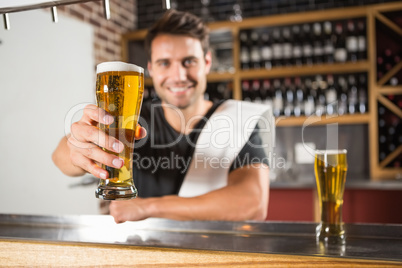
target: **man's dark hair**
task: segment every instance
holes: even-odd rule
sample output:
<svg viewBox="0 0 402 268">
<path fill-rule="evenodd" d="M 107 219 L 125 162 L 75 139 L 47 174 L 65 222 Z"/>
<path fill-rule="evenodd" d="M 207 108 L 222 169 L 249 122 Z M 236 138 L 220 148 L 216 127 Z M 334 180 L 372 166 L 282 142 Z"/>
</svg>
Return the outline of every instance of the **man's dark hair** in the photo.
<svg viewBox="0 0 402 268">
<path fill-rule="evenodd" d="M 148 58 L 151 61 L 151 44 L 157 35 L 162 34 L 183 35 L 198 39 L 201 43 L 204 55 L 208 52 L 209 48 L 209 31 L 206 25 L 201 19 L 194 15 L 188 12 L 184 12 L 171 9 L 165 12 L 163 16 L 149 29 L 145 39 L 145 49 L 147 50 Z"/>
</svg>

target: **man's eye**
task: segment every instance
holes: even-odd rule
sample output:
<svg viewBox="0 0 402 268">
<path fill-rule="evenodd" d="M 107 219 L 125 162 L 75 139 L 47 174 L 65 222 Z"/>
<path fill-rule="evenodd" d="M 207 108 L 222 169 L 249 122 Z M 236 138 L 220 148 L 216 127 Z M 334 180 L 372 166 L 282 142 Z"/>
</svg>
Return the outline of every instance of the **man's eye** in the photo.
<svg viewBox="0 0 402 268">
<path fill-rule="evenodd" d="M 159 66 L 164 67 L 166 67 L 170 64 L 166 61 L 161 61 L 160 63 L 159 61 Z"/>
<path fill-rule="evenodd" d="M 185 59 L 183 62 L 183 66 L 188 67 L 192 66 L 196 64 L 196 60 L 194 59 Z"/>
</svg>

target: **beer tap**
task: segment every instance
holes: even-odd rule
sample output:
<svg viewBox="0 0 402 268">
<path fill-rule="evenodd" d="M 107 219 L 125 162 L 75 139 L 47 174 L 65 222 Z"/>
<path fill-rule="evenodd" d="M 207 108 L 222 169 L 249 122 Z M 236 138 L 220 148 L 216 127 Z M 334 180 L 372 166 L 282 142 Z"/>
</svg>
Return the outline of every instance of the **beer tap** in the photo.
<svg viewBox="0 0 402 268">
<path fill-rule="evenodd" d="M 8 13 L 4 13 L 6 14 L 3 14 L 4 24 L 6 30 L 9 30 L 10 29 L 10 25 Z"/>
<path fill-rule="evenodd" d="M 53 22 L 57 23 L 58 21 L 57 6 L 62 5 L 66 5 L 80 3 L 95 1 L 100 1 L 98 0 L 42 0 L 38 0 L 36 4 L 35 1 L 25 1 L 26 4 L 18 5 L 14 5 L 9 6 L 3 3 L 0 3 L 0 15 L 3 15 L 4 26 L 6 30 L 10 29 L 9 13 L 16 12 L 24 11 L 42 8 L 46 8 L 50 7 L 51 9 L 52 18 Z M 111 16 L 110 9 L 110 0 L 102 0 L 104 9 L 104 14 L 106 19 L 109 20 Z M 164 6 L 168 9 L 170 9 L 170 0 L 164 0 Z"/>
<path fill-rule="evenodd" d="M 52 19 L 54 23 L 57 23 L 58 21 L 57 8 L 58 7 L 55 6 L 51 7 Z"/>
<path fill-rule="evenodd" d="M 170 1 L 171 0 L 162 0 L 162 3 L 163 9 L 170 9 L 171 8 Z"/>
<path fill-rule="evenodd" d="M 109 0 L 105 0 L 103 1 L 104 7 L 104 12 L 106 20 L 110 20 L 110 4 Z"/>
</svg>

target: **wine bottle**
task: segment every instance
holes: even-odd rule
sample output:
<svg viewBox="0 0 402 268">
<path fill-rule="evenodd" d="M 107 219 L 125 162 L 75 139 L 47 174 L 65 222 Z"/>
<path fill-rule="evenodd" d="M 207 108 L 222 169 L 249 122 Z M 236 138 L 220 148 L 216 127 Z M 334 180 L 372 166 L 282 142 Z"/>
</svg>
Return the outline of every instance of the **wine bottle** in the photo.
<svg viewBox="0 0 402 268">
<path fill-rule="evenodd" d="M 352 62 L 356 62 L 358 57 L 357 55 L 358 51 L 358 37 L 356 33 L 356 31 L 355 24 L 353 20 L 348 20 L 346 26 L 347 24 L 347 33 L 346 42 L 347 56 L 347 60 Z"/>
<path fill-rule="evenodd" d="M 273 31 L 273 39 L 274 39 L 272 47 L 273 53 L 273 66 L 278 67 L 282 66 L 283 56 L 283 41 L 281 33 L 279 28 L 275 28 Z"/>
<path fill-rule="evenodd" d="M 249 47 L 248 35 L 246 31 L 242 31 L 240 34 L 240 45 L 241 49 L 240 53 L 241 69 L 244 70 L 248 70 L 250 67 L 250 57 Z"/>
<path fill-rule="evenodd" d="M 311 44 L 312 35 L 311 34 L 311 29 L 310 24 L 306 24 L 308 23 L 304 24 L 303 25 L 302 31 L 303 43 L 303 64 L 310 65 L 312 65 L 313 61 L 313 47 Z"/>
<path fill-rule="evenodd" d="M 286 66 L 291 66 L 292 64 L 293 43 L 293 38 L 291 34 L 291 29 L 288 27 L 284 27 L 282 28 L 283 44 L 283 65 Z"/>
<path fill-rule="evenodd" d="M 327 83 L 323 80 L 322 76 L 318 75 L 317 77 L 316 75 L 316 80 L 314 81 L 312 87 L 314 91 L 315 89 L 316 95 L 316 103 L 315 112 L 317 116 L 321 116 L 325 114 L 326 106 L 325 91 L 327 87 Z"/>
<path fill-rule="evenodd" d="M 339 115 L 343 115 L 347 113 L 347 103 L 348 95 L 347 82 L 344 76 L 343 77 L 342 75 L 338 77 L 338 86 L 337 90 L 338 96 L 338 113 Z"/>
<path fill-rule="evenodd" d="M 272 48 L 272 44 L 271 39 L 269 33 L 265 32 L 264 32 L 261 37 L 262 40 L 261 55 L 262 62 L 261 63 L 262 68 L 269 69 L 273 68 L 272 67 L 272 59 L 273 55 Z"/>
<path fill-rule="evenodd" d="M 231 97 L 231 90 L 229 88 L 229 84 L 227 83 L 221 82 L 223 83 L 219 83 L 217 87 L 217 90 L 219 94 L 219 100 L 217 101 L 224 99 L 230 99 Z"/>
<path fill-rule="evenodd" d="M 327 85 L 328 86 L 325 92 L 326 103 L 326 113 L 329 115 L 337 114 L 338 112 L 337 105 L 338 107 L 337 92 L 335 88 L 333 75 L 329 74 L 326 79 Z"/>
<path fill-rule="evenodd" d="M 363 114 L 367 112 L 368 99 L 367 98 L 367 82 L 366 75 L 364 74 L 360 74 L 359 77 L 359 84 L 358 99 L 359 111 L 362 115 Z"/>
<path fill-rule="evenodd" d="M 386 134 L 387 134 L 385 118 L 386 114 L 386 108 L 381 105 L 379 105 L 378 110 L 378 116 L 379 120 L 378 124 L 379 136 L 379 161 L 383 161 L 386 158 L 387 154 L 387 138 Z"/>
<path fill-rule="evenodd" d="M 314 41 L 313 54 L 313 60 L 314 64 L 321 64 L 323 61 L 323 57 L 324 51 L 323 46 L 324 48 L 323 41 L 322 31 L 321 24 L 318 22 L 317 22 L 313 24 L 313 35 Z"/>
<path fill-rule="evenodd" d="M 271 85 L 270 80 L 266 79 L 262 81 L 262 86 L 261 90 L 265 93 L 260 95 L 264 95 L 266 97 L 263 99 L 263 103 L 272 108 L 273 106 L 273 92 L 271 88 Z"/>
<path fill-rule="evenodd" d="M 273 106 L 273 113 L 275 117 L 277 117 L 283 114 L 284 104 L 283 98 L 284 100 L 283 93 L 281 83 L 279 79 L 275 79 L 274 82 L 274 87 Z"/>
<path fill-rule="evenodd" d="M 250 88 L 250 82 L 247 80 L 243 80 L 242 83 L 242 97 L 244 101 L 251 101 Z"/>
<path fill-rule="evenodd" d="M 302 65 L 302 59 L 303 49 L 301 41 L 301 33 L 300 26 L 296 24 L 297 25 L 293 25 L 292 29 L 293 39 L 292 55 L 293 61 L 293 65 L 298 66 Z"/>
<path fill-rule="evenodd" d="M 304 112 L 305 115 L 308 116 L 312 115 L 315 111 L 315 99 L 316 93 L 317 92 L 313 91 L 312 85 L 312 82 L 310 78 L 306 78 L 304 82 L 305 89 L 305 93 Z"/>
<path fill-rule="evenodd" d="M 356 84 L 356 80 L 354 75 L 349 75 L 348 80 L 349 85 L 348 100 L 348 113 L 351 114 L 355 114 L 357 109 L 356 108 L 358 100 L 358 92 Z"/>
<path fill-rule="evenodd" d="M 305 93 L 302 85 L 301 80 L 298 76 L 294 79 L 294 83 L 296 91 L 295 101 L 294 114 L 297 117 L 302 116 L 300 115 L 304 114 L 304 107 Z"/>
<path fill-rule="evenodd" d="M 290 78 L 285 78 L 284 82 L 285 94 L 285 103 L 284 112 L 285 116 L 289 116 L 293 115 L 294 107 L 294 100 L 295 90 L 293 85 L 291 82 Z"/>
<path fill-rule="evenodd" d="M 262 101 L 260 89 L 261 85 L 259 80 L 255 79 L 252 83 L 252 97 L 253 95 L 252 101 L 258 103 L 262 103 Z"/>
<path fill-rule="evenodd" d="M 334 58 L 336 62 L 346 62 L 347 58 L 346 42 L 345 37 L 345 33 L 343 29 L 343 26 L 341 22 L 337 22 L 335 27 L 336 39 L 334 54 Z"/>
<path fill-rule="evenodd" d="M 357 25 L 358 41 L 358 52 L 357 56 L 358 60 L 363 60 L 367 58 L 367 54 L 366 35 L 366 24 L 364 20 L 365 19 L 361 19 L 357 21 Z"/>
<path fill-rule="evenodd" d="M 251 45 L 250 54 L 251 68 L 256 69 L 260 69 L 261 66 L 260 65 L 261 59 L 259 41 L 259 36 L 257 32 L 256 31 L 252 31 L 251 34 Z"/>
<path fill-rule="evenodd" d="M 332 30 L 332 24 L 330 21 L 326 21 L 323 23 L 324 39 L 324 62 L 327 63 L 333 63 L 334 61 L 334 41 L 335 43 L 334 36 Z"/>
<path fill-rule="evenodd" d="M 385 72 L 385 70 L 384 59 L 382 55 L 379 55 L 377 58 L 377 80 L 380 80 L 383 76 Z"/>
</svg>

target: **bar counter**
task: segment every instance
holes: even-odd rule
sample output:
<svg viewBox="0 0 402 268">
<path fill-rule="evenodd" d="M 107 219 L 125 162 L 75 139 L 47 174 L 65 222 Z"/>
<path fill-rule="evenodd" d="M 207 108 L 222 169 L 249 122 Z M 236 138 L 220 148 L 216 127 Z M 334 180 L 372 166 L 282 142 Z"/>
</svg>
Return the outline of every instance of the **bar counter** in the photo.
<svg viewBox="0 0 402 268">
<path fill-rule="evenodd" d="M 148 219 L 143 221 L 115 224 L 111 216 L 45 216 L 0 214 L 0 267 L 94 267 L 132 267 L 136 266 L 155 267 L 201 266 L 212 267 L 222 266 L 273 267 L 303 266 L 314 267 L 402 267 L 402 225 L 346 224 L 347 239 L 345 245 L 326 245 L 315 242 L 315 223 L 289 222 L 221 222 L 177 221 L 162 219 Z"/>
</svg>

